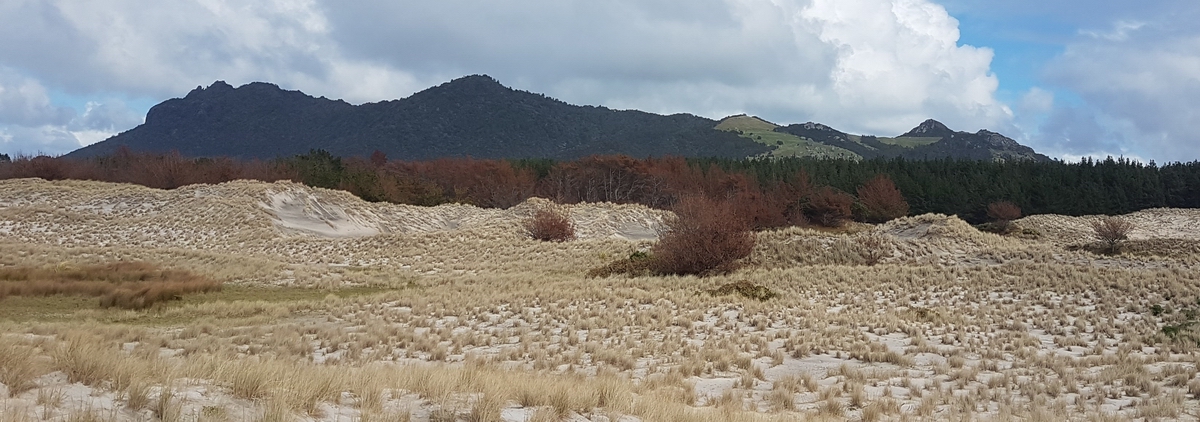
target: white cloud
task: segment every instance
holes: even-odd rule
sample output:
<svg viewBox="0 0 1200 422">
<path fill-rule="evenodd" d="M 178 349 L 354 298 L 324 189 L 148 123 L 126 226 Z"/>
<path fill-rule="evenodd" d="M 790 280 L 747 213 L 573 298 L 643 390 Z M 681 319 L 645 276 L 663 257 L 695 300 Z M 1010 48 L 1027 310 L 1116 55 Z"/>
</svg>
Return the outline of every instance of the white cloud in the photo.
<svg viewBox="0 0 1200 422">
<path fill-rule="evenodd" d="M 1146 22 L 1119 20 L 1113 24 L 1111 29 L 1106 31 L 1086 30 L 1080 30 L 1080 34 L 1093 38 L 1111 41 L 1123 41 L 1128 39 L 1130 33 L 1139 29 L 1146 25 Z"/>
<path fill-rule="evenodd" d="M 22 76 L 11 70 L 0 68 L 0 152 L 58 155 L 101 140 L 141 123 L 142 117 L 119 100 L 95 101 L 87 103 L 82 115 L 72 108 L 54 105 L 47 89 L 34 79 Z"/>
<path fill-rule="evenodd" d="M 20 75 L 10 69 L 0 68 L 0 123 L 10 123 L 30 126 L 45 124 L 58 124 L 65 123 L 70 117 L 71 111 L 53 104 L 45 88 L 37 81 Z"/>
<path fill-rule="evenodd" d="M 669 113 L 688 112 L 716 118 L 745 111 L 782 123 L 816 120 L 848 131 L 886 135 L 901 133 L 927 118 L 936 118 L 959 130 L 1004 129 L 1012 122 L 1011 111 L 994 97 L 999 82 L 990 71 L 991 49 L 958 45 L 958 22 L 930 0 L 698 0 L 642 1 L 524 0 L 501 2 L 446 0 L 435 2 L 335 2 L 327 0 L 195 0 L 135 1 L 11 0 L 0 5 L 0 65 L 19 69 L 45 86 L 79 95 L 170 98 L 219 79 L 236 85 L 263 80 L 311 94 L 360 102 L 397 98 L 464 74 L 487 73 L 514 87 L 544 93 L 572 102 Z M 85 143 L 95 138 L 84 130 L 124 130 L 128 127 L 69 127 Z M 109 121 L 133 122 L 127 117 L 113 116 Z M 17 39 L 36 39 L 23 46 Z"/>
<path fill-rule="evenodd" d="M 319 6 L 312 0 L 268 0 L 247 2 L 230 0 L 170 0 L 147 2 L 134 0 L 80 1 L 62 0 L 13 0 L 0 8 L 0 26 L 24 28 L 24 33 L 0 31 L 0 57 L 14 57 L 20 63 L 0 63 L 27 69 L 45 82 L 74 93 L 121 93 L 131 96 L 147 96 L 163 99 L 184 94 L 193 86 L 206 85 L 218 79 L 238 84 L 265 80 L 311 93 L 355 101 L 378 100 L 378 95 L 407 94 L 419 87 L 399 69 L 386 69 L 387 77 L 380 78 L 380 66 L 343 58 L 329 36 L 329 24 Z M 372 95 L 353 89 L 359 82 L 382 81 L 390 84 Z M 13 42 L 19 38 L 49 40 L 31 45 Z M 41 17 L 42 26 L 23 24 L 32 15 Z M 77 71 L 64 74 L 65 65 Z"/>
<path fill-rule="evenodd" d="M 1099 124 L 1109 132 L 1107 136 L 1090 139 L 1079 137 L 1071 139 L 1072 143 L 1085 147 L 1093 147 L 1097 144 L 1121 141 L 1128 151 L 1164 161 L 1187 161 L 1200 157 L 1200 146 L 1197 142 L 1195 122 L 1200 121 L 1200 32 L 1187 20 L 1165 20 L 1146 25 L 1124 37 L 1083 37 L 1069 45 L 1064 53 L 1050 65 L 1049 77 L 1058 84 L 1076 93 L 1084 100 Z M 1049 123 L 1048 131 L 1064 130 Z"/>
<path fill-rule="evenodd" d="M 26 155 L 59 155 L 79 147 L 80 145 L 76 137 L 71 133 L 60 126 L 45 125 L 34 127 L 12 126 L 0 126 L 0 153 L 6 153 L 11 156 Z"/>
<path fill-rule="evenodd" d="M 899 133 L 930 117 L 938 119 L 952 127 L 969 130 L 1006 124 L 1012 112 L 995 98 L 998 80 L 990 71 L 991 49 L 956 45 L 959 38 L 958 23 L 940 6 L 924 0 L 816 0 L 801 13 L 817 30 L 821 39 L 837 50 L 837 65 L 831 70 L 832 92 L 827 97 L 837 102 L 835 108 L 826 103 L 817 117 L 819 121 L 835 124 L 840 121 L 860 120 L 867 131 Z"/>
<path fill-rule="evenodd" d="M 1054 106 L 1054 93 L 1039 87 L 1032 87 L 1022 95 L 1017 109 L 1023 114 L 1028 115 L 1035 115 L 1050 112 Z"/>
</svg>

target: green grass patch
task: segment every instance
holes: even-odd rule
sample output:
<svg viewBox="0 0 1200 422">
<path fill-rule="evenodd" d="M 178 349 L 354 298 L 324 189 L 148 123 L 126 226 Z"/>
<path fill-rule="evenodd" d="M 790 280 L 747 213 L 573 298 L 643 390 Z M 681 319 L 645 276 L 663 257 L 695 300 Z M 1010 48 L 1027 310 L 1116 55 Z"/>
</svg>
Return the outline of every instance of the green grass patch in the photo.
<svg viewBox="0 0 1200 422">
<path fill-rule="evenodd" d="M 742 137 L 776 148 L 769 154 L 774 157 L 845 158 L 859 160 L 862 156 L 845 149 L 827 145 L 786 133 L 773 131 L 779 126 L 756 117 L 743 115 L 726 118 L 719 123 L 715 129 L 736 132 Z"/>
<path fill-rule="evenodd" d="M 16 296 L 0 299 L 0 321 L 24 322 L 29 321 L 50 322 L 71 320 L 80 310 L 89 309 L 101 309 L 98 300 L 94 298 L 71 295 L 56 295 L 52 296 Z"/>
<path fill-rule="evenodd" d="M 876 139 L 881 143 L 891 145 L 895 145 L 908 148 L 915 148 L 921 146 L 929 145 L 937 142 L 941 140 L 941 138 L 933 137 L 898 137 L 894 138 L 884 137 L 877 137 Z M 861 137 L 857 136 L 852 136 L 852 139 L 858 142 Z"/>
</svg>

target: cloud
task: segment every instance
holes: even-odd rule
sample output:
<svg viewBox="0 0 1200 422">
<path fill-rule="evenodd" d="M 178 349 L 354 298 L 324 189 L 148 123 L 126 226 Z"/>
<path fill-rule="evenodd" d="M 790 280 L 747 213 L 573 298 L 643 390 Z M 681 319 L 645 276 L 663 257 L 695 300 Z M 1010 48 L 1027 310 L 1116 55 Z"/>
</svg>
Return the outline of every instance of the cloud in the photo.
<svg viewBox="0 0 1200 422">
<path fill-rule="evenodd" d="M 1080 34 L 1093 38 L 1111 41 L 1124 41 L 1128 39 L 1130 33 L 1139 29 L 1146 25 L 1146 23 L 1134 21 L 1119 20 L 1113 24 L 1113 28 L 1108 31 L 1081 30 Z"/>
<path fill-rule="evenodd" d="M 926 0 L 814 0 L 810 1 L 728 0 L 648 2 L 625 0 L 602 2 L 535 0 L 496 3 L 454 0 L 413 4 L 378 2 L 327 7 L 332 36 L 350 57 L 374 60 L 421 75 L 487 73 L 519 88 L 544 92 L 571 102 L 643 109 L 662 113 L 689 112 L 714 118 L 745 111 L 784 123 L 818 120 L 846 130 L 888 134 L 902 132 L 931 116 L 961 127 L 978 128 L 1005 124 L 1011 113 L 994 98 L 997 78 L 988 71 L 992 53 L 989 49 L 958 45 L 957 22 L 941 7 Z"/>
<path fill-rule="evenodd" d="M 361 83 L 383 89 L 368 99 L 377 100 L 379 95 L 407 94 L 417 87 L 397 69 L 383 69 L 368 62 L 344 60 L 328 36 L 328 22 L 313 0 L 234 1 L 230 0 L 170 0 L 147 2 L 134 0 L 80 1 L 62 0 L 11 0 L 0 6 L 0 63 L 18 68 L 68 92 L 84 94 L 119 92 L 129 96 L 146 96 L 163 99 L 184 94 L 189 88 L 222 79 L 237 83 L 265 80 L 316 94 L 362 101 L 365 93 L 353 89 Z M 36 40 L 28 43 L 15 40 Z"/>
<path fill-rule="evenodd" d="M 866 122 L 869 129 L 899 133 L 930 116 L 954 127 L 971 130 L 1005 124 L 1011 117 L 1011 111 L 994 97 L 999 81 L 990 71 L 992 53 L 990 49 L 956 45 L 959 38 L 958 22 L 939 5 L 919 0 L 900 0 L 885 2 L 870 0 L 816 0 L 802 14 L 819 32 L 821 40 L 838 50 L 837 64 L 832 70 L 832 91 L 830 96 L 840 107 L 823 109 L 818 118 L 823 121 L 847 120 L 858 113 L 877 117 Z"/>
<path fill-rule="evenodd" d="M 1039 87 L 1032 87 L 1021 96 L 1018 106 L 1018 110 L 1025 115 L 1035 115 L 1050 112 L 1054 106 L 1054 93 Z"/>
<path fill-rule="evenodd" d="M 62 124 L 70 119 L 71 110 L 53 105 L 45 88 L 35 80 L 24 77 L 9 69 L 0 68 L 0 123 L 9 123 L 30 126 L 46 124 Z"/>
<path fill-rule="evenodd" d="M 616 0 L 607 1 L 553 0 L 398 2 L 336 2 L 329 0 L 193 0 L 135 1 L 10 0 L 0 5 L 0 63 L 55 90 L 86 98 L 169 98 L 218 79 L 237 84 L 260 80 L 322 96 L 360 102 L 404 97 L 415 91 L 469 73 L 488 73 L 517 88 L 546 93 L 573 103 L 642 109 L 665 113 L 686 112 L 717 118 L 746 111 L 782 123 L 817 120 L 847 131 L 886 135 L 900 133 L 931 117 L 958 129 L 1007 128 L 1013 113 L 994 97 L 998 82 L 990 70 L 991 49 L 959 45 L 958 22 L 939 5 L 927 0 Z M 60 127 L 81 135 L 86 130 L 119 130 L 136 120 L 97 109 L 57 120 Z M 84 143 L 96 136 L 76 135 Z"/>
<path fill-rule="evenodd" d="M 58 155 L 79 148 L 80 144 L 75 135 L 59 126 L 44 125 L 35 127 L 13 126 L 0 126 L 0 152 L 6 153 L 10 155 Z"/>
<path fill-rule="evenodd" d="M 1192 6 L 1189 12 L 1177 13 L 1125 32 L 1120 36 L 1084 36 L 1067 46 L 1065 52 L 1050 64 L 1046 75 L 1052 81 L 1080 96 L 1108 133 L 1107 143 L 1123 143 L 1128 151 L 1164 161 L 1193 160 L 1200 156 L 1200 146 L 1194 122 L 1200 121 L 1200 32 L 1191 22 L 1200 15 L 1200 10 Z M 1087 140 L 1073 139 L 1070 144 L 1090 145 Z M 1069 131 L 1061 127 L 1049 127 L 1051 131 Z M 1071 153 L 1085 153 L 1085 150 L 1071 149 Z M 1062 121 L 1054 124 L 1061 126 L 1072 122 Z"/>
<path fill-rule="evenodd" d="M 141 123 L 143 117 L 120 100 L 93 101 L 86 104 L 85 110 L 81 113 L 72 108 L 53 104 L 47 89 L 34 79 L 22 76 L 13 70 L 0 68 L 0 152 L 58 155 L 101 140 Z"/>
</svg>

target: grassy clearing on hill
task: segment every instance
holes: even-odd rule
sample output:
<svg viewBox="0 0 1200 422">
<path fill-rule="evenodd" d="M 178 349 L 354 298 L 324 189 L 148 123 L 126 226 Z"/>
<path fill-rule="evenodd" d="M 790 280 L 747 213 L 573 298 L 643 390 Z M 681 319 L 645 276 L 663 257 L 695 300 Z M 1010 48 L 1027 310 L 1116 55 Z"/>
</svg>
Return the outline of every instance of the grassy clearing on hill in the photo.
<svg viewBox="0 0 1200 422">
<path fill-rule="evenodd" d="M 933 137 L 877 137 L 876 139 L 882 143 L 890 145 L 897 145 L 910 148 L 932 144 L 941 140 L 941 138 Z M 855 142 L 861 143 L 861 136 L 857 135 L 851 135 L 850 139 Z"/>
<path fill-rule="evenodd" d="M 861 159 L 859 155 L 844 149 L 823 144 L 789 134 L 773 131 L 778 126 L 755 117 L 749 116 L 736 116 L 722 120 L 715 129 L 738 132 L 741 136 L 775 148 L 769 155 L 777 157 L 847 158 L 856 160 Z"/>
</svg>

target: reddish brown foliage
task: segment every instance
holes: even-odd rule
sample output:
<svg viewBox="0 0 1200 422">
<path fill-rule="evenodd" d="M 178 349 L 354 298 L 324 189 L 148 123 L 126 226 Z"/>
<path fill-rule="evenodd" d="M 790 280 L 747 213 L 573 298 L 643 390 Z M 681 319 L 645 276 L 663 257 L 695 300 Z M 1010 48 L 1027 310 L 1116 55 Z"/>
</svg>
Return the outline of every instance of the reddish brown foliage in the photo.
<svg viewBox="0 0 1200 422">
<path fill-rule="evenodd" d="M 123 148 L 112 156 L 81 160 L 46 157 L 19 157 L 12 162 L 0 167 L 0 179 L 34 177 L 49 180 L 75 179 L 137 184 L 154 188 L 171 189 L 186 185 L 201 183 L 214 184 L 239 179 L 248 179 L 269 181 L 296 179 L 295 172 L 280 164 L 257 161 L 241 162 L 226 158 L 212 158 L 190 159 L 181 157 L 178 153 L 157 154 L 145 153 L 135 153 Z"/>
<path fill-rule="evenodd" d="M 536 179 L 533 173 L 527 169 L 516 169 L 506 161 L 466 159 L 441 159 L 425 162 L 406 162 L 389 164 L 389 171 L 396 176 L 411 178 L 410 183 L 431 183 L 440 189 L 445 202 L 455 202 L 471 204 L 482 207 L 507 208 L 520 203 L 533 195 Z"/>
<path fill-rule="evenodd" d="M 111 264 L 85 267 L 76 269 L 53 269 L 22 267 L 0 268 L 0 299 L 10 296 L 36 296 L 75 295 L 100 297 L 100 305 L 104 307 L 118 307 L 128 309 L 143 309 L 165 301 L 177 299 L 184 294 L 220 290 L 222 283 L 184 271 L 160 269 L 150 264 L 135 262 L 119 262 Z"/>
<path fill-rule="evenodd" d="M 749 255 L 755 243 L 755 237 L 746 221 L 736 214 L 734 206 L 727 201 L 715 201 L 702 196 L 690 195 L 682 198 L 673 209 L 677 216 L 670 221 L 652 251 L 651 269 L 657 274 L 684 274 L 707 275 L 727 273 L 737 268 L 739 260 Z"/>
<path fill-rule="evenodd" d="M 861 207 L 861 216 L 863 221 L 871 223 L 880 223 L 907 215 L 909 210 L 909 205 L 899 190 L 887 175 L 880 174 L 866 182 L 863 186 L 859 187 L 857 191 L 859 203 Z"/>
<path fill-rule="evenodd" d="M 804 205 L 803 209 L 806 217 L 814 223 L 827 227 L 839 227 L 852 216 L 852 207 L 855 199 L 850 195 L 835 188 L 826 186 L 815 191 Z"/>
<path fill-rule="evenodd" d="M 550 198 L 561 203 L 597 202 L 632 203 L 641 201 L 653 183 L 644 162 L 625 156 L 590 156 L 575 161 L 558 163 L 550 171 L 539 187 L 539 196 Z"/>
<path fill-rule="evenodd" d="M 381 167 L 387 163 L 388 161 L 386 154 L 378 150 L 376 150 L 370 155 L 369 160 L 372 165 L 376 167 Z"/>
<path fill-rule="evenodd" d="M 535 194 L 562 203 L 595 202 L 637 203 L 656 208 L 669 208 L 685 196 L 698 195 L 730 204 L 734 212 L 755 230 L 792 225 L 806 225 L 811 217 L 830 224 L 832 220 L 845 219 L 836 200 L 830 213 L 830 197 L 814 198 L 815 190 L 802 170 L 789 179 L 764 182 L 743 172 L 727 171 L 715 165 L 702 169 L 679 157 L 639 160 L 624 156 L 593 156 L 574 161 L 557 162 L 547 169 L 536 164 L 518 167 L 506 160 L 447 159 L 419 162 L 390 161 L 382 152 L 359 158 L 336 158 L 324 152 L 271 161 L 241 161 L 225 158 L 186 158 L 178 154 L 135 153 L 121 148 L 114 155 L 80 160 L 45 157 L 19 157 L 11 163 L 0 163 L 0 178 L 39 177 L 51 180 L 76 179 L 129 183 L 166 189 L 197 183 L 215 184 L 237 179 L 302 181 L 318 186 L 342 189 L 369 201 L 431 206 L 451 202 L 467 203 L 483 207 L 506 208 L 521 203 Z"/>
<path fill-rule="evenodd" d="M 1011 221 L 1018 219 L 1022 216 L 1022 210 L 1018 206 L 1011 202 L 1007 201 L 1000 201 L 989 204 L 987 208 L 987 216 L 992 219 L 1000 232 L 1005 233 L 1009 232 L 1012 226 Z"/>
<path fill-rule="evenodd" d="M 1000 201 L 998 202 L 993 202 L 987 206 L 987 216 L 997 222 L 1007 223 L 1022 217 L 1022 209 L 1010 201 Z"/>
<path fill-rule="evenodd" d="M 547 241 L 562 242 L 571 240 L 575 238 L 575 228 L 573 223 L 569 217 L 563 214 L 550 209 L 539 209 L 529 219 L 524 222 L 524 227 L 529 235 L 536 240 Z"/>
</svg>

